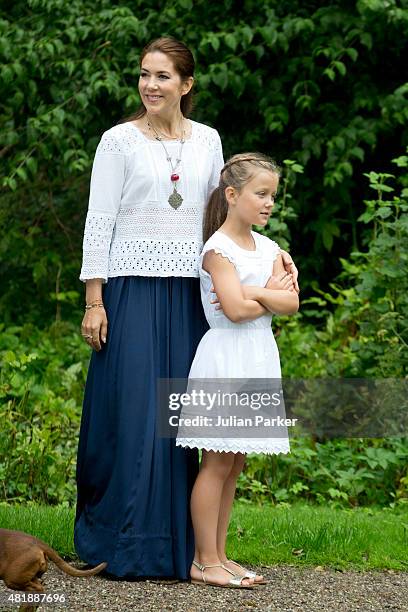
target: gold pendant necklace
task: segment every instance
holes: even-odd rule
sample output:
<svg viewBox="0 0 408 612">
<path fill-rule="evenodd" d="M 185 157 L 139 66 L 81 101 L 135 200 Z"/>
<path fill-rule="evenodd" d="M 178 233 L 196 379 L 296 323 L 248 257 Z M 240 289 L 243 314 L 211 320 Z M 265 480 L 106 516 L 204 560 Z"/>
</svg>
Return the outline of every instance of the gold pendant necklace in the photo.
<svg viewBox="0 0 408 612">
<path fill-rule="evenodd" d="M 170 179 L 173 185 L 173 191 L 168 198 L 168 202 L 173 209 L 177 210 L 183 202 L 183 198 L 177 190 L 177 182 L 179 181 L 180 177 L 176 171 L 181 161 L 182 151 L 185 140 L 184 136 L 185 134 L 185 130 L 182 130 L 182 136 L 180 140 L 180 147 L 177 159 L 175 164 L 173 164 L 172 159 L 169 154 L 164 144 L 163 139 L 159 134 L 156 129 L 148 119 L 147 121 L 147 125 L 152 128 L 156 135 L 155 137 L 161 144 L 165 152 L 167 161 L 169 162 L 171 169 L 171 174 Z"/>
</svg>

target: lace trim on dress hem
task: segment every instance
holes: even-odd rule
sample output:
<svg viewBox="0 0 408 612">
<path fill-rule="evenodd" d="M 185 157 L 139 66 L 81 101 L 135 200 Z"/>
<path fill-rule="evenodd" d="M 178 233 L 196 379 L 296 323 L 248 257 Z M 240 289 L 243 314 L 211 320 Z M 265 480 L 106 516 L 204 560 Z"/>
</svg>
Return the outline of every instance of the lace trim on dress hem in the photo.
<svg viewBox="0 0 408 612">
<path fill-rule="evenodd" d="M 222 452 L 244 453 L 246 454 L 250 453 L 269 454 L 286 454 L 290 453 L 290 448 L 285 444 L 279 445 L 272 447 L 264 447 L 253 445 L 253 446 L 246 444 L 232 443 L 230 448 L 226 448 L 221 445 L 218 445 L 214 442 L 199 442 L 196 440 L 176 439 L 176 446 L 180 446 L 184 448 L 196 448 L 209 451 Z"/>
</svg>

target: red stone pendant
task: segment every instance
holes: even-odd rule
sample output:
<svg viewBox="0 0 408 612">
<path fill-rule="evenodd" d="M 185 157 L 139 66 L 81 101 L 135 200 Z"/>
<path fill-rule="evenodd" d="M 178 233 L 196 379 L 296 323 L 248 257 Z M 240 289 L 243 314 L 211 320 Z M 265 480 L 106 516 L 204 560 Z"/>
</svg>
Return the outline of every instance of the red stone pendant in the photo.
<svg viewBox="0 0 408 612">
<path fill-rule="evenodd" d="M 177 174 L 172 174 L 171 177 L 171 181 L 174 182 L 178 181 L 179 179 L 179 175 Z"/>
</svg>

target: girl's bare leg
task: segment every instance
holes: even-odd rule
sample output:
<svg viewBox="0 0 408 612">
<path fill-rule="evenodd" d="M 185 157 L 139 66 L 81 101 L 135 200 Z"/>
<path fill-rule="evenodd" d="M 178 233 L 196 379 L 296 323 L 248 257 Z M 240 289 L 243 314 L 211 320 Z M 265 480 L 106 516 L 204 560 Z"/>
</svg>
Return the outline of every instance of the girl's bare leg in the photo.
<svg viewBox="0 0 408 612">
<path fill-rule="evenodd" d="M 236 453 L 234 457 L 230 472 L 226 478 L 222 492 L 220 510 L 217 528 L 217 549 L 219 558 L 225 561 L 226 559 L 225 550 L 228 527 L 236 489 L 236 483 L 239 475 L 243 470 L 246 456 L 241 453 Z"/>
<path fill-rule="evenodd" d="M 196 550 L 195 560 L 204 565 L 221 564 L 218 554 L 217 543 L 217 528 L 219 520 L 220 508 L 224 486 L 234 463 L 234 453 L 228 453 L 203 450 L 201 467 L 192 491 L 191 502 L 191 513 L 194 530 Z M 219 567 L 207 568 L 204 573 L 207 582 L 219 584 L 227 584 L 232 577 L 230 573 Z M 192 564 L 191 571 L 191 578 L 202 580 L 201 571 Z M 253 579 L 245 579 L 243 585 L 253 584 Z"/>
<path fill-rule="evenodd" d="M 225 552 L 228 527 L 236 489 L 236 483 L 238 478 L 244 467 L 246 457 L 244 453 L 236 453 L 230 473 L 225 481 L 221 497 L 220 510 L 217 529 L 217 546 L 218 556 L 221 562 L 238 575 L 245 575 L 245 570 L 240 569 L 237 565 L 226 563 L 227 557 Z M 255 582 L 263 580 L 263 576 L 257 575 Z"/>
</svg>

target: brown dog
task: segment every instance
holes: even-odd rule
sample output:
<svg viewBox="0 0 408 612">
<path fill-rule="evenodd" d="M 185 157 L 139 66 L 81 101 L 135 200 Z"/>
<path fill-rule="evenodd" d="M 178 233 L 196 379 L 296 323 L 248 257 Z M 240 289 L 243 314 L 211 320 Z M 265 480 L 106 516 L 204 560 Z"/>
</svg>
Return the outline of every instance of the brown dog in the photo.
<svg viewBox="0 0 408 612">
<path fill-rule="evenodd" d="M 106 567 L 107 563 L 101 563 L 94 568 L 87 570 L 78 570 L 67 563 L 50 547 L 46 543 L 31 535 L 23 532 L 4 529 L 0 529 L 0 578 L 4 580 L 7 587 L 18 590 L 44 592 L 44 588 L 40 579 L 47 569 L 47 558 L 51 559 L 61 570 L 72 576 L 89 576 L 97 574 Z"/>
</svg>

